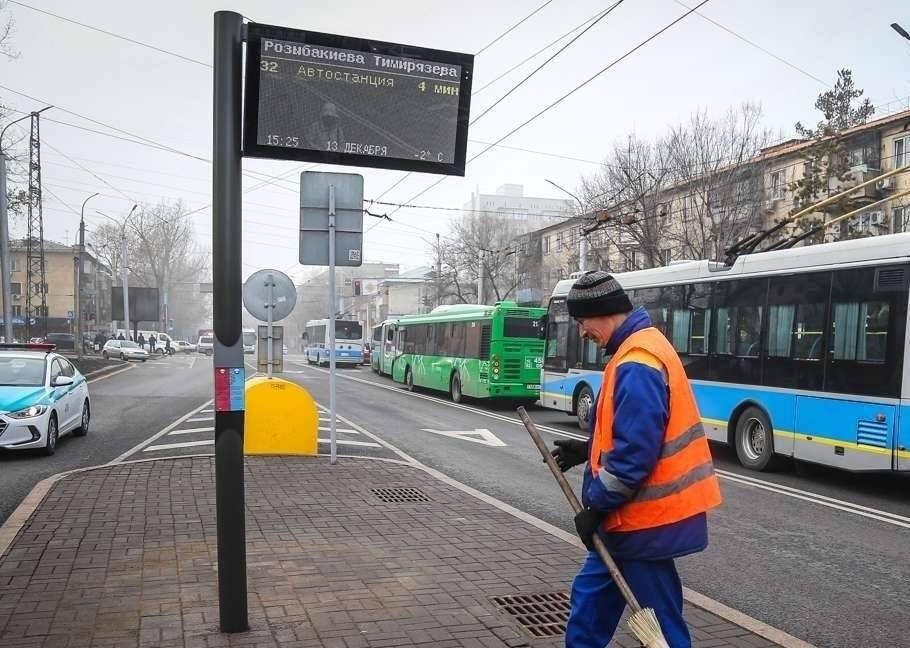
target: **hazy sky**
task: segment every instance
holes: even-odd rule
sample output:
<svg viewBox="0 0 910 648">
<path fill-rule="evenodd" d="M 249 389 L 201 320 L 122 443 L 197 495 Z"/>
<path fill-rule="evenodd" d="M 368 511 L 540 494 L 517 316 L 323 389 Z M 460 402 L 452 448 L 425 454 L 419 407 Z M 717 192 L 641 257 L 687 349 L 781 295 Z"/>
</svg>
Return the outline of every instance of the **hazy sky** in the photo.
<svg viewBox="0 0 910 648">
<path fill-rule="evenodd" d="M 503 143 L 589 161 L 599 161 L 611 143 L 631 133 L 653 137 L 702 107 L 716 114 L 747 100 L 761 102 L 768 127 L 789 136 L 796 120 L 815 123 L 814 97 L 826 87 L 694 14 Z M 36 102 L 0 88 L 0 102 L 26 112 L 50 103 L 205 159 L 211 156 L 211 69 L 119 40 L 10 3 L 2 15 L 15 19 L 14 47 L 22 54 L 13 62 L 0 58 L 0 84 L 37 98 Z M 407 0 L 259 1 L 159 0 L 152 2 L 101 0 L 27 0 L 27 4 L 206 62 L 211 60 L 213 11 L 231 8 L 258 22 L 474 53 L 545 0 Z M 910 30 L 910 5 L 904 0 L 764 0 L 711 0 L 700 12 L 811 74 L 832 83 L 837 68 L 848 67 L 876 105 L 907 106 L 910 98 L 910 45 L 888 27 L 897 20 Z M 57 120 L 101 131 L 112 131 L 53 109 L 42 122 L 46 238 L 73 241 L 82 199 L 99 190 L 86 212 L 90 226 L 104 222 L 94 209 L 122 218 L 134 202 L 182 199 L 191 210 L 211 200 L 209 164 L 51 122 Z M 686 10 L 676 0 L 628 0 L 471 129 L 470 140 L 495 140 Z M 581 175 L 597 170 L 595 164 L 496 148 L 470 165 L 465 178 L 450 177 L 415 202 L 459 208 L 476 188 L 489 193 L 502 183 L 524 183 L 527 194 L 563 198 L 543 178 L 575 188 Z M 264 267 L 296 270 L 299 198 L 294 183 L 284 182 L 244 194 L 244 275 Z M 475 59 L 475 89 L 612 3 L 592 0 L 553 0 L 547 7 Z M 433 232 L 444 232 L 452 213 L 404 208 L 366 234 L 365 259 L 400 263 L 405 269 L 426 263 Z M 545 58 L 546 52 L 473 98 L 471 113 L 475 116 Z M 363 172 L 366 198 L 376 197 L 404 175 L 399 172 L 324 166 L 323 170 Z M 416 172 L 383 198 L 404 203 L 438 178 Z M 247 159 L 244 168 L 296 180 L 301 163 Z M 211 210 L 199 211 L 193 218 L 200 241 L 210 248 Z M 95 174 L 88 173 L 53 149 L 59 150 Z M 471 143 L 468 156 L 483 147 Z M 244 177 L 245 188 L 256 183 Z"/>
</svg>

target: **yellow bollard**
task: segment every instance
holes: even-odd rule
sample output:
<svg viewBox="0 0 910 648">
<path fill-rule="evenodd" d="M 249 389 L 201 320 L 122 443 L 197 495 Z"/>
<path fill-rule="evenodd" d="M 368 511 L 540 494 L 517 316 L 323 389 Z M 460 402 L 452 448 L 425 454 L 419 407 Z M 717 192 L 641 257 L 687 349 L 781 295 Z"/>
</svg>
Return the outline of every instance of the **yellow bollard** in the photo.
<svg viewBox="0 0 910 648">
<path fill-rule="evenodd" d="M 245 391 L 246 405 L 244 451 L 245 455 L 316 455 L 318 451 L 318 434 L 319 418 L 317 406 L 308 392 L 298 384 L 277 378 L 255 377 L 247 382 Z"/>
</svg>

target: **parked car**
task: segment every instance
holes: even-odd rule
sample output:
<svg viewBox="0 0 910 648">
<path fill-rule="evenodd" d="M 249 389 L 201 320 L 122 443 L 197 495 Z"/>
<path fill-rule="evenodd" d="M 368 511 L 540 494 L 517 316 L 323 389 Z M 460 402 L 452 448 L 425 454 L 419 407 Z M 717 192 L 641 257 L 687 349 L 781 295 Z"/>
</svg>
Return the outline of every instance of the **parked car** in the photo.
<svg viewBox="0 0 910 648">
<path fill-rule="evenodd" d="M 40 449 L 47 455 L 54 455 L 59 436 L 72 432 L 76 436 L 84 436 L 88 433 L 91 414 L 89 391 L 84 376 L 64 357 L 54 352 L 51 344 L 4 344 L 0 349 L 0 421 L 3 429 L 0 433 L 0 447 L 7 450 Z"/>
<path fill-rule="evenodd" d="M 186 353 L 191 353 L 196 351 L 196 345 L 193 344 L 185 340 L 177 340 L 172 344 L 172 348 L 175 352 Z"/>
<path fill-rule="evenodd" d="M 197 351 L 207 356 L 213 355 L 214 349 L 214 340 L 213 336 L 201 336 L 198 341 L 197 346 Z"/>
<path fill-rule="evenodd" d="M 127 340 L 109 340 L 105 345 L 102 352 L 103 357 L 107 359 L 114 357 L 125 361 L 134 360 L 145 362 L 149 359 L 149 354 L 147 350 L 141 347 L 135 342 Z"/>
<path fill-rule="evenodd" d="M 57 351 L 75 351 L 75 335 L 64 333 L 49 333 L 45 339 L 45 343 L 55 345 Z"/>
</svg>

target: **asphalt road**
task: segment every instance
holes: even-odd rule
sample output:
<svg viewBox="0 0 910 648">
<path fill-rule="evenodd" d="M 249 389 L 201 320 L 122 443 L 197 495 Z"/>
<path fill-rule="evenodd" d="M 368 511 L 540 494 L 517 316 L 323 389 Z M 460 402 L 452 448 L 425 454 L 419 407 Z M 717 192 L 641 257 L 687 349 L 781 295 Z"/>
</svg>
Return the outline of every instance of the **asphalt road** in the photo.
<svg viewBox="0 0 910 648">
<path fill-rule="evenodd" d="M 37 482 L 59 472 L 106 463 L 172 422 L 175 418 L 196 407 L 212 397 L 212 360 L 188 354 L 129 365 L 125 371 L 88 377 L 92 408 L 92 417 L 89 434 L 80 438 L 69 435 L 60 438 L 55 456 L 47 457 L 33 451 L 0 451 L 0 524 L 4 521 Z"/>
<path fill-rule="evenodd" d="M 905 618 L 910 595 L 906 552 L 910 542 L 910 475 L 856 475 L 804 465 L 768 475 L 743 470 L 728 447 L 712 446 L 726 502 L 710 518 L 711 541 L 707 551 L 678 561 L 686 586 L 820 647 L 908 646 Z M 338 393 L 339 413 L 424 463 L 478 489 L 567 530 L 572 530 L 571 518 L 563 498 L 510 407 L 473 404 L 459 406 L 432 392 L 409 394 L 399 385 L 362 368 L 339 370 Z M 291 361 L 287 377 L 303 383 L 321 403 L 329 402 L 326 371 Z M 561 435 L 579 436 L 573 419 L 562 413 L 536 409 L 531 413 L 551 441 Z M 578 468 L 571 473 L 577 490 L 581 484 Z M 486 431 L 452 436 L 439 433 Z"/>
<path fill-rule="evenodd" d="M 686 586 L 817 646 L 907 646 L 904 618 L 910 590 L 905 554 L 910 534 L 910 477 L 900 475 L 856 475 L 804 465 L 767 475 L 743 471 L 728 448 L 712 447 L 726 502 L 711 517 L 711 545 L 707 551 L 678 562 Z M 410 394 L 391 381 L 363 368 L 339 371 L 338 392 L 339 414 L 348 420 L 338 422 L 339 453 L 396 456 L 357 429 L 359 425 L 418 460 L 501 500 L 570 531 L 572 518 L 559 491 L 510 407 L 452 403 L 444 396 L 426 392 Z M 132 451 L 126 460 L 213 452 L 213 415 L 210 408 L 212 360 L 187 356 L 146 363 L 90 384 L 95 415 L 87 438 L 62 438 L 54 458 L 27 453 L 0 453 L 0 522 L 40 479 L 64 470 L 105 463 Z M 288 359 L 285 377 L 304 385 L 323 407 L 328 405 L 328 372 Z M 531 412 L 548 439 L 581 437 L 572 417 L 536 408 Z M 320 452 L 328 452 L 328 414 L 321 413 Z M 580 486 L 580 470 L 569 473 L 577 490 Z"/>
</svg>

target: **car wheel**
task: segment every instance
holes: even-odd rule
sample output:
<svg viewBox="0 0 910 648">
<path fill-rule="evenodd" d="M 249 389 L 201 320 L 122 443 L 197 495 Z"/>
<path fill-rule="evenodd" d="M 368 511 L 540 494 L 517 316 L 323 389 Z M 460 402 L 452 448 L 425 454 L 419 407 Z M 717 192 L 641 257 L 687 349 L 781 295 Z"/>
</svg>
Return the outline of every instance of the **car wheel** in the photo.
<svg viewBox="0 0 910 648">
<path fill-rule="evenodd" d="M 109 360 L 109 355 L 107 351 L 103 351 L 102 355 L 105 360 Z"/>
<path fill-rule="evenodd" d="M 591 431 L 595 410 L 595 401 L 593 393 L 589 386 L 584 385 L 580 391 L 576 401 L 575 413 L 579 426 L 582 430 L 587 432 Z"/>
<path fill-rule="evenodd" d="M 126 358 L 124 354 L 122 352 L 120 355 L 120 360 L 122 361 L 126 361 Z"/>
<path fill-rule="evenodd" d="M 740 416 L 737 422 L 734 443 L 738 459 L 744 467 L 758 471 L 763 471 L 772 468 L 774 463 L 773 430 L 766 414 L 760 409 L 756 407 L 748 407 Z"/>
<path fill-rule="evenodd" d="M 82 437 L 87 435 L 89 429 L 90 419 L 90 406 L 88 400 L 84 402 L 80 426 L 73 431 L 74 436 Z"/>
<path fill-rule="evenodd" d="M 144 358 L 140 361 L 144 363 L 147 361 L 147 358 Z"/>
<path fill-rule="evenodd" d="M 405 382 L 407 390 L 411 392 L 415 392 L 415 387 L 414 383 L 413 374 L 409 366 L 405 371 Z"/>
<path fill-rule="evenodd" d="M 460 377 L 458 373 L 455 373 L 452 378 L 450 384 L 450 393 L 452 401 L 456 403 L 461 403 L 464 399 Z"/>
<path fill-rule="evenodd" d="M 53 412 L 49 418 L 46 443 L 45 447 L 43 451 L 46 456 L 52 456 L 55 452 L 59 433 L 56 415 Z"/>
</svg>

